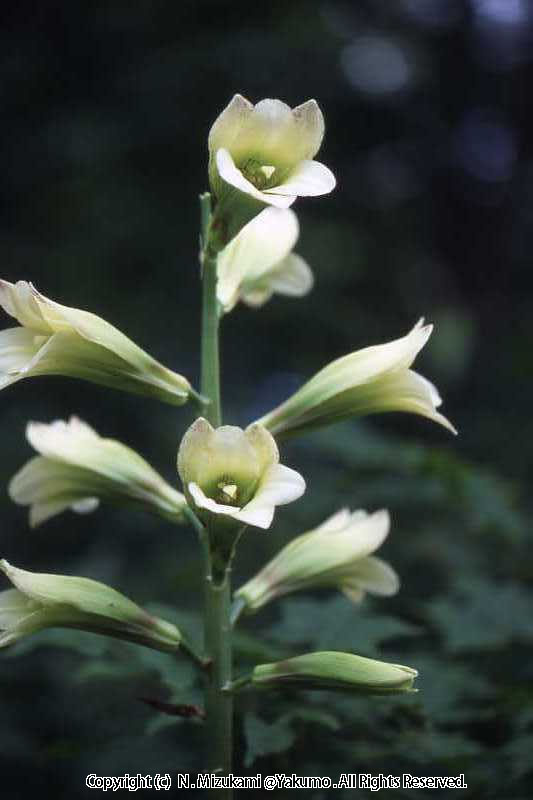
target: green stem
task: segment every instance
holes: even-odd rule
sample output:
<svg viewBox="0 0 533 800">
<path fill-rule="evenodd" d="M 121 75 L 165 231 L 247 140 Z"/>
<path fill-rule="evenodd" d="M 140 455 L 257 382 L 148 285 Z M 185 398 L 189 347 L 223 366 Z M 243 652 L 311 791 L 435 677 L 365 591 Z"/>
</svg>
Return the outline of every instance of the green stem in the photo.
<svg viewBox="0 0 533 800">
<path fill-rule="evenodd" d="M 209 679 L 206 695 L 206 713 L 208 729 L 208 770 L 221 775 L 228 775 L 232 770 L 233 732 L 233 698 L 225 689 L 232 677 L 231 625 L 229 617 L 230 601 L 230 571 L 229 568 L 222 583 L 215 583 L 210 575 L 206 576 L 206 605 L 205 638 L 207 654 L 211 661 Z M 232 796 L 231 790 L 221 790 L 218 796 L 228 798 Z"/>
<path fill-rule="evenodd" d="M 224 691 L 224 687 L 232 680 L 232 656 L 230 610 L 231 588 L 230 576 L 231 571 L 228 565 L 221 579 L 214 580 L 208 531 L 204 529 L 202 538 L 204 546 L 205 604 L 205 654 L 209 664 L 208 684 L 206 691 L 206 717 L 208 736 L 208 770 L 219 775 L 228 775 L 232 769 L 233 733 L 233 700 L 231 694 Z M 211 209 L 210 196 L 206 193 L 200 197 L 202 226 L 201 245 L 202 281 L 203 287 L 202 296 L 201 393 L 210 401 L 205 413 L 208 420 L 215 428 L 221 425 L 219 346 L 219 322 L 216 289 L 217 280 L 216 265 L 216 252 L 210 240 L 211 224 Z M 219 798 L 232 798 L 232 789 L 215 790 Z"/>
<path fill-rule="evenodd" d="M 220 380 L 219 353 L 219 325 L 218 304 L 216 292 L 217 278 L 216 263 L 216 253 L 212 252 L 209 241 L 210 217 L 210 194 L 205 194 L 200 197 L 202 216 L 202 329 L 201 352 L 201 394 L 210 401 L 205 411 L 208 421 L 215 427 L 220 427 L 221 421 Z"/>
</svg>

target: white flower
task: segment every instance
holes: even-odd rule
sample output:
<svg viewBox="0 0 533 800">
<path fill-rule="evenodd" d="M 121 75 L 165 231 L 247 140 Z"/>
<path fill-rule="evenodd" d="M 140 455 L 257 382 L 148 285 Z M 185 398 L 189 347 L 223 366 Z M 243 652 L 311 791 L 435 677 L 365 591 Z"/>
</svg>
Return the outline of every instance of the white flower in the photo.
<svg viewBox="0 0 533 800">
<path fill-rule="evenodd" d="M 29 461 L 12 479 L 9 486 L 10 497 L 19 505 L 30 505 L 30 525 L 34 527 L 69 508 L 80 513 L 89 512 L 95 509 L 100 499 L 153 512 L 177 522 L 184 522 L 183 511 L 186 506 L 185 497 L 170 485 L 137 453 L 118 441 L 101 437 L 86 423 L 72 416 L 69 421 L 57 420 L 49 424 L 29 422 L 26 432 L 29 443 L 41 454 Z"/>
<path fill-rule="evenodd" d="M 442 425 L 455 434 L 455 428 L 437 409 L 442 402 L 435 386 L 410 368 L 418 353 L 426 343 L 432 331 L 432 325 L 424 325 L 421 319 L 408 335 L 386 344 L 365 348 L 338 359 L 321 370 L 290 398 L 278 407 L 257 421 L 275 435 L 293 434 L 331 424 L 349 417 L 381 412 L 402 411 L 422 415 Z"/>
<path fill-rule="evenodd" d="M 330 192 L 335 186 L 335 178 L 329 169 L 319 162 L 312 160 L 320 148 L 324 133 L 323 115 L 315 100 L 310 100 L 293 109 L 279 100 L 265 99 L 254 105 L 237 93 L 210 129 L 208 144 L 210 160 L 209 169 L 211 185 L 216 196 L 221 197 L 228 185 L 264 203 L 286 209 L 299 196 L 321 195 Z"/>
<path fill-rule="evenodd" d="M 14 284 L 1 280 L 0 285 L 0 304 L 6 312 L 17 320 L 21 326 L 0 332 L 0 389 L 24 378 L 39 375 L 61 375 L 80 378 L 99 384 L 157 398 L 174 405 L 182 405 L 194 393 L 187 379 L 169 370 L 146 353 L 118 330 L 99 317 L 91 313 L 61 305 L 43 296 L 29 282 L 21 281 Z"/>
<path fill-rule="evenodd" d="M 126 597 L 109 586 L 91 579 L 69 576 L 35 573 L 16 568 L 4 560 L 0 560 L 0 567 L 15 588 L 0 592 L 0 647 L 10 645 L 25 636 L 50 627 L 75 628 L 131 641 L 164 651 L 176 651 L 181 641 L 180 631 L 172 624 L 149 614 Z"/>
<path fill-rule="evenodd" d="M 369 514 L 361 510 L 353 512 L 343 509 L 332 516 L 317 528 L 296 538 L 280 551 L 260 572 L 237 591 L 235 596 L 245 602 L 247 612 L 253 612 L 275 598 L 297 591 L 320 587 L 337 587 L 353 601 L 361 600 L 366 592 L 389 597 L 398 591 L 399 580 L 392 567 L 371 554 L 380 547 L 388 534 L 391 525 L 387 510 Z"/>
<path fill-rule="evenodd" d="M 253 424 L 245 430 L 232 426 L 221 426 L 215 430 L 204 418 L 198 418 L 186 433 L 181 443 L 178 454 L 178 471 L 186 493 L 193 506 L 205 518 L 213 514 L 265 529 L 271 524 L 276 506 L 286 504 L 299 498 L 305 492 L 305 481 L 299 473 L 279 463 L 279 453 L 273 437 L 261 425 Z"/>
<path fill-rule="evenodd" d="M 291 252 L 298 238 L 299 230 L 297 217 L 292 210 L 269 207 L 250 220 L 218 255 L 217 266 L 217 297 L 224 311 L 229 312 L 240 299 L 250 306 L 257 307 L 265 303 L 275 293 L 296 297 L 300 297 L 309 292 L 313 284 L 313 275 L 308 265 L 300 256 Z"/>
</svg>

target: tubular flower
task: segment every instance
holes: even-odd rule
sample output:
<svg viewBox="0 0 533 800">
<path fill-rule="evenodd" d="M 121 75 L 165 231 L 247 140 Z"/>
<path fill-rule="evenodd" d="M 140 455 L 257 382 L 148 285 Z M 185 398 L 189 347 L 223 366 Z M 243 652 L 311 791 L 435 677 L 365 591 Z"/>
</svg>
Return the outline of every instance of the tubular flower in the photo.
<svg viewBox="0 0 533 800">
<path fill-rule="evenodd" d="M 26 463 L 10 482 L 9 495 L 17 504 L 30 506 L 30 525 L 34 527 L 69 508 L 80 513 L 89 512 L 96 508 L 100 499 L 116 504 L 141 508 L 177 522 L 184 522 L 183 511 L 186 506 L 185 497 L 171 486 L 137 453 L 118 441 L 101 437 L 86 423 L 72 416 L 69 421 L 57 420 L 49 424 L 30 422 L 26 430 L 27 440 L 41 454 Z"/>
<path fill-rule="evenodd" d="M 310 100 L 292 109 L 280 100 L 265 99 L 254 105 L 237 93 L 215 122 L 209 132 L 209 175 L 213 192 L 218 199 L 230 186 L 265 204 L 286 208 L 294 202 L 297 196 L 311 196 L 329 193 L 335 186 L 335 178 L 329 169 L 319 162 L 312 160 L 320 148 L 324 133 L 324 121 L 322 113 L 315 100 Z"/>
<path fill-rule="evenodd" d="M 163 651 L 175 651 L 179 646 L 182 638 L 179 630 L 172 624 L 151 615 L 120 593 L 106 585 L 91 579 L 69 576 L 35 573 L 16 568 L 4 560 L 0 560 L 0 567 L 15 588 L 0 592 L 0 647 L 7 646 L 28 635 L 50 627 L 74 628 L 130 641 Z"/>
<path fill-rule="evenodd" d="M 425 325 L 421 319 L 410 333 L 400 339 L 381 345 L 368 347 L 338 359 L 321 370 L 289 399 L 257 421 L 275 435 L 295 434 L 334 423 L 350 417 L 382 412 L 399 411 L 414 413 L 426 417 L 456 433 L 452 424 L 437 410 L 442 401 L 435 386 L 410 368 L 416 356 L 428 340 L 433 326 Z"/>
<path fill-rule="evenodd" d="M 214 429 L 204 418 L 198 418 L 186 433 L 181 443 L 178 454 L 178 470 L 187 497 L 193 508 L 206 520 L 217 514 L 241 523 L 266 529 L 270 527 L 276 506 L 286 504 L 299 498 L 305 492 L 305 481 L 299 473 L 279 463 L 279 453 L 273 437 L 260 425 L 252 424 L 245 430 L 232 426 L 224 426 Z"/>
<path fill-rule="evenodd" d="M 217 256 L 217 297 L 224 311 L 229 313 L 240 299 L 249 306 L 258 307 L 267 302 L 274 293 L 297 297 L 307 294 L 313 286 L 313 274 L 305 261 L 292 251 L 299 234 L 298 217 L 289 209 L 270 208 L 265 209 L 244 226 L 240 231 Z"/>
<path fill-rule="evenodd" d="M 391 694 L 416 691 L 413 687 L 413 683 L 418 674 L 416 670 L 405 666 L 378 661 L 347 653 L 332 651 L 325 651 L 306 654 L 275 663 L 258 665 L 254 668 L 251 678 L 252 686 L 260 688 L 280 688 L 289 687 L 305 689 L 338 689 L 367 694 Z"/>
<path fill-rule="evenodd" d="M 343 508 L 315 529 L 296 538 L 280 551 L 259 573 L 236 592 L 236 597 L 243 601 L 248 612 L 254 612 L 274 598 L 293 592 L 318 587 L 337 587 L 353 601 L 361 600 L 366 592 L 389 597 L 398 591 L 399 579 L 391 567 L 371 554 L 380 547 L 388 534 L 390 526 L 389 513 L 384 510 L 369 514 L 361 510 L 353 512 Z"/>
<path fill-rule="evenodd" d="M 187 379 L 168 369 L 151 357 L 113 326 L 94 314 L 58 304 L 40 294 L 31 283 L 20 281 L 14 284 L 1 280 L 0 285 L 0 304 L 8 314 L 16 319 L 21 327 L 0 331 L 0 389 L 24 378 L 39 375 L 61 375 L 80 378 L 99 384 L 157 398 L 173 405 L 182 405 L 194 393 Z"/>
</svg>

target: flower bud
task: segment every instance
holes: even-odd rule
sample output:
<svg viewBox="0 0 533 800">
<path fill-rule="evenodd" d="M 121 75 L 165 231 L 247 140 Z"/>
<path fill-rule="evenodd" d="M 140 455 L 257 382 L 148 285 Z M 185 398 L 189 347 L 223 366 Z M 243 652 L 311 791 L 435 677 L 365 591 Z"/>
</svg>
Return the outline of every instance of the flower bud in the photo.
<svg viewBox="0 0 533 800">
<path fill-rule="evenodd" d="M 8 314 L 17 319 L 21 326 L 0 332 L 0 389 L 24 378 L 40 375 L 60 375 L 84 379 L 94 383 L 138 394 L 151 396 L 174 405 L 181 405 L 195 394 L 186 378 L 169 370 L 150 356 L 114 327 L 94 314 L 61 305 L 41 295 L 30 283 L 23 281 L 13 284 L 0 280 L 0 304 Z"/>
<path fill-rule="evenodd" d="M 126 597 L 110 587 L 91 579 L 69 576 L 35 573 L 16 568 L 4 560 L 0 560 L 0 566 L 15 588 L 0 592 L 0 647 L 10 645 L 22 637 L 50 627 L 74 628 L 130 641 L 158 650 L 171 652 L 177 650 L 181 641 L 180 631 L 172 624 L 149 614 Z"/>
<path fill-rule="evenodd" d="M 297 196 L 319 195 L 330 192 L 335 186 L 335 178 L 329 169 L 313 159 L 320 147 L 324 133 L 323 115 L 315 100 L 310 100 L 293 109 L 279 100 L 265 99 L 254 105 L 240 95 L 236 94 L 214 123 L 209 134 L 209 174 L 212 191 L 218 200 L 236 191 L 266 204 L 286 208 L 294 202 Z"/>
<path fill-rule="evenodd" d="M 296 297 L 301 297 L 309 292 L 313 284 L 313 276 L 309 267 L 301 257 L 291 252 L 298 238 L 299 228 L 296 216 L 290 209 L 284 210 L 270 207 L 265 209 L 244 226 L 240 231 L 217 256 L 217 297 L 224 311 L 228 312 L 241 300 L 249 306 L 260 307 L 275 293 Z"/>
<path fill-rule="evenodd" d="M 279 463 L 279 453 L 273 437 L 261 425 L 253 424 L 245 430 L 232 426 L 224 426 L 214 429 L 206 419 L 198 418 L 183 437 L 178 454 L 178 470 L 189 503 L 202 518 L 208 519 L 214 514 L 242 523 L 268 529 L 272 521 L 275 506 L 286 504 L 300 497 L 306 488 L 302 475 Z"/>
<path fill-rule="evenodd" d="M 423 326 L 422 319 L 406 337 L 381 345 L 366 348 L 338 359 L 321 370 L 289 399 L 257 421 L 276 436 L 298 434 L 343 420 L 350 417 L 382 412 L 399 411 L 414 413 L 428 418 L 456 433 L 455 427 L 437 410 L 442 401 L 436 389 L 430 382 L 410 368 L 416 356 L 427 341 L 432 331 L 432 325 Z"/>
<path fill-rule="evenodd" d="M 19 505 L 30 505 L 30 525 L 34 527 L 69 508 L 79 513 L 92 512 L 101 500 L 116 504 L 150 511 L 175 522 L 184 522 L 185 497 L 170 485 L 137 453 L 120 442 L 100 437 L 88 424 L 73 416 L 68 422 L 57 420 L 49 424 L 29 422 L 26 431 L 27 439 L 40 455 L 27 462 L 12 479 L 8 489 L 11 499 Z"/>
<path fill-rule="evenodd" d="M 399 589 L 399 579 L 391 567 L 371 554 L 381 546 L 389 532 L 390 520 L 387 510 L 368 514 L 362 510 L 351 513 L 348 509 L 342 509 L 315 529 L 296 538 L 281 550 L 260 572 L 237 591 L 235 596 L 244 602 L 246 610 L 250 613 L 257 610 L 273 599 L 293 592 L 322 587 L 335 587 L 341 590 L 353 601 L 361 600 L 366 592 L 386 596 L 394 595 Z"/>
<path fill-rule="evenodd" d="M 417 691 L 413 688 L 413 683 L 418 674 L 416 670 L 404 666 L 382 662 L 347 653 L 331 651 L 306 654 L 275 663 L 259 665 L 254 668 L 251 679 L 252 686 L 262 688 L 336 689 L 366 694 L 390 694 Z"/>
</svg>

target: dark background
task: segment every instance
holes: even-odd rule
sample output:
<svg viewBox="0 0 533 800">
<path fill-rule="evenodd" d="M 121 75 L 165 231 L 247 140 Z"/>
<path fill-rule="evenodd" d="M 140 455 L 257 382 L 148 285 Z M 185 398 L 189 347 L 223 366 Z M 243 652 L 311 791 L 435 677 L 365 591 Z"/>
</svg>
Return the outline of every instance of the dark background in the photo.
<svg viewBox="0 0 533 800">
<path fill-rule="evenodd" d="M 304 472 L 309 484 L 306 499 L 282 511 L 269 534 L 249 531 L 238 556 L 237 581 L 249 575 L 291 536 L 312 527 L 342 505 L 390 508 L 394 527 L 382 554 L 399 570 L 404 585 L 399 597 L 354 608 L 331 592 L 292 600 L 247 622 L 237 657 L 255 663 L 286 652 L 343 648 L 410 664 L 421 671 L 420 695 L 397 702 L 314 695 L 291 705 L 288 697 L 243 700 L 236 771 L 333 775 L 345 772 L 465 774 L 470 789 L 462 796 L 525 798 L 533 734 L 532 651 L 529 469 L 533 446 L 529 271 L 533 224 L 533 128 L 530 108 L 533 8 L 527 0 L 397 0 L 245 3 L 240 2 L 121 2 L 12 4 L 4 14 L 0 50 L 3 118 L 1 252 L 3 278 L 28 279 L 53 300 L 93 311 L 117 326 L 164 363 L 197 382 L 199 345 L 198 194 L 207 188 L 207 133 L 214 119 L 236 91 L 254 101 L 277 96 L 293 106 L 315 96 L 326 117 L 326 137 L 319 157 L 338 177 L 334 194 L 296 202 L 302 230 L 297 249 L 315 269 L 316 288 L 304 301 L 276 298 L 260 313 L 239 307 L 223 324 L 224 421 L 243 425 L 280 401 L 329 360 L 360 347 L 402 336 L 422 314 L 437 328 L 416 366 L 436 383 L 445 399 L 444 411 L 461 431 L 458 439 L 421 418 L 393 414 L 342 425 L 284 447 L 284 462 Z M 81 793 L 86 775 L 201 770 L 202 726 L 159 716 L 136 700 L 139 695 L 195 698 L 190 675 L 170 658 L 104 642 L 93 636 L 50 633 L 19 646 L 0 660 L 2 714 L 0 758 L 6 786 L 24 775 L 27 794 L 67 798 Z M 2 490 L 2 556 L 27 569 L 84 574 L 113 584 L 139 602 L 175 604 L 193 629 L 200 599 L 198 554 L 192 532 L 109 507 L 86 518 L 67 513 L 30 533 L 24 510 L 14 507 Z M 2 487 L 31 454 L 23 434 L 27 419 L 48 420 L 76 413 L 103 433 L 132 445 L 172 482 L 177 444 L 193 412 L 65 379 L 41 378 L 6 389 L 0 399 Z"/>
</svg>

